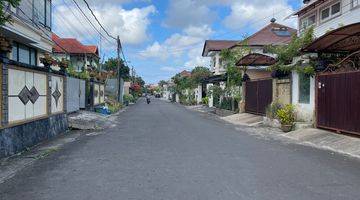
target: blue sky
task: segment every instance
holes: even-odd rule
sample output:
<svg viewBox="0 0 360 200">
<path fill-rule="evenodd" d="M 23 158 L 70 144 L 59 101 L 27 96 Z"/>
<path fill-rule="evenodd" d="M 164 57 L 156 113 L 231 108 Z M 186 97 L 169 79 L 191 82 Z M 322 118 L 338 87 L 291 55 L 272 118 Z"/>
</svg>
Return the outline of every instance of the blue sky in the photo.
<svg viewBox="0 0 360 200">
<path fill-rule="evenodd" d="M 119 35 L 123 43 L 123 47 L 126 58 L 130 61 L 129 65 L 134 67 L 137 73 L 144 78 L 147 83 L 156 83 L 160 80 L 166 80 L 170 78 L 176 73 L 185 69 L 189 70 L 198 65 L 209 66 L 209 59 L 201 57 L 203 44 L 206 39 L 241 39 L 246 35 L 250 35 L 268 23 L 272 17 L 276 18 L 278 23 L 296 27 L 296 18 L 285 20 L 286 17 L 301 6 L 302 0 L 87 0 L 104 27 L 114 36 Z M 98 44 L 101 48 L 101 57 L 106 58 L 116 56 L 116 44 L 111 38 L 102 38 L 75 6 L 72 0 L 53 0 L 54 9 L 53 31 L 63 37 L 75 37 L 85 44 Z M 100 29 L 81 0 L 76 0 L 84 12 L 92 21 L 97 29 Z"/>
</svg>

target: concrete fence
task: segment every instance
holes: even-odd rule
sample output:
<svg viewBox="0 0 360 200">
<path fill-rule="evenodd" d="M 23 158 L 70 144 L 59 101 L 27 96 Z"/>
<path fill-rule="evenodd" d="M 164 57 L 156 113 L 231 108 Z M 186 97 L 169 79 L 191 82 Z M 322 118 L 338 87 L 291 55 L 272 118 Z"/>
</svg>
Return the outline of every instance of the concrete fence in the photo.
<svg viewBox="0 0 360 200">
<path fill-rule="evenodd" d="M 21 151 L 42 141 L 64 132 L 67 128 L 66 106 L 66 78 L 62 72 L 51 72 L 47 69 L 42 67 L 32 67 L 15 62 L 4 58 L 0 58 L 1 84 L 1 108 L 0 117 L 1 121 L 0 132 L 0 157 L 8 156 Z"/>
</svg>

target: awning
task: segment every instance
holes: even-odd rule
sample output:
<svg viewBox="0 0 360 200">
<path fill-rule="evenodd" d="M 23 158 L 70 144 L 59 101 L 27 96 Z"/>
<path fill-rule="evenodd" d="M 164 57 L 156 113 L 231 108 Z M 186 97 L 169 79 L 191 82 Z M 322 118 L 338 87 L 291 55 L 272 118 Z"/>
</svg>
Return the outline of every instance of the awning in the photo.
<svg viewBox="0 0 360 200">
<path fill-rule="evenodd" d="M 356 23 L 349 25 L 345 26 L 332 31 L 322 36 L 314 41 L 306 47 L 301 50 L 304 52 L 311 52 L 334 53 L 351 53 L 360 50 L 360 23 Z"/>
<path fill-rule="evenodd" d="M 268 66 L 272 65 L 276 63 L 276 59 L 270 56 L 262 54 L 256 53 L 253 53 L 249 54 L 240 59 L 236 64 L 238 66 Z"/>
<path fill-rule="evenodd" d="M 207 78 L 203 80 L 203 83 L 218 83 L 222 82 L 227 81 L 227 75 L 225 74 L 221 75 L 215 75 Z"/>
</svg>

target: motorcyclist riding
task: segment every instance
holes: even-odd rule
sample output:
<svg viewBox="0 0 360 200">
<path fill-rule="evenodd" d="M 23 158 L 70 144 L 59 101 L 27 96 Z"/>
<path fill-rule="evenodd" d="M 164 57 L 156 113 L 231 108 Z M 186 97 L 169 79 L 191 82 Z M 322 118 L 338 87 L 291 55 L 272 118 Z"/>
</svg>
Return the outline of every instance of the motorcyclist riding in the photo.
<svg viewBox="0 0 360 200">
<path fill-rule="evenodd" d="M 147 93 L 146 98 L 147 105 L 148 104 L 150 104 L 151 100 L 150 102 L 150 97 Z"/>
</svg>

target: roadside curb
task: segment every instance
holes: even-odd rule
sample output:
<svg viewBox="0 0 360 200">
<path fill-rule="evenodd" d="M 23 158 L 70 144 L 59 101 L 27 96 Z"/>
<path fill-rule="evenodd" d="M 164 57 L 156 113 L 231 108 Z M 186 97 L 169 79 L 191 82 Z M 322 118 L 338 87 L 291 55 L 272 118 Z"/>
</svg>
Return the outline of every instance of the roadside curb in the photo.
<svg viewBox="0 0 360 200">
<path fill-rule="evenodd" d="M 219 119 L 226 123 L 230 124 L 235 125 L 237 131 L 245 131 L 252 135 L 259 136 L 263 138 L 269 137 L 278 140 L 291 142 L 297 144 L 311 147 L 315 148 L 329 151 L 351 157 L 356 159 L 360 159 L 360 138 L 336 133 L 320 129 L 310 128 L 301 129 L 287 133 L 282 132 L 280 129 L 267 126 L 261 123 L 250 124 L 240 123 L 235 120 L 224 119 L 223 117 L 194 108 L 186 106 L 187 109 L 203 113 L 207 113 L 209 115 L 214 116 Z"/>
<path fill-rule="evenodd" d="M 73 142 L 77 140 L 81 135 L 81 131 L 68 131 L 67 133 L 52 140 L 41 143 L 27 151 L 22 152 L 13 156 L 1 159 L 0 162 L 0 185 L 16 175 L 16 173 L 22 170 L 31 165 L 38 160 L 46 157 L 55 152 L 60 150 L 65 145 Z"/>
</svg>

